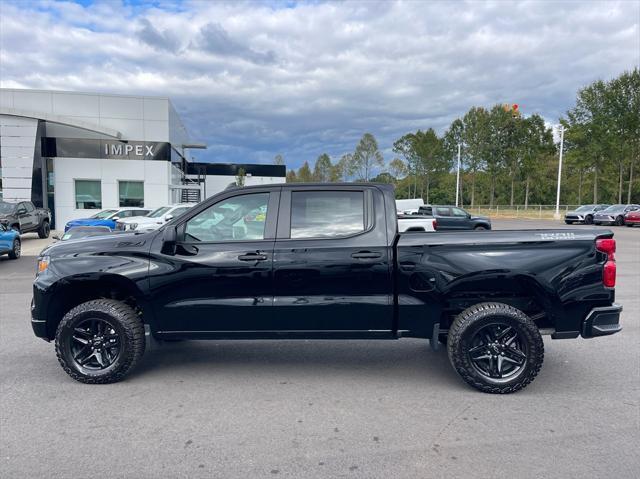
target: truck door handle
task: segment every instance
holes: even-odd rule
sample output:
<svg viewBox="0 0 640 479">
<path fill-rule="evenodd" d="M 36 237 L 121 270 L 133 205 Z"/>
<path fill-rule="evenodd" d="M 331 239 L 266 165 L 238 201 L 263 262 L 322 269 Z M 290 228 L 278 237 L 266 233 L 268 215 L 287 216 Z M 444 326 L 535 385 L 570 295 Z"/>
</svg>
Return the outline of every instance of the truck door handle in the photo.
<svg viewBox="0 0 640 479">
<path fill-rule="evenodd" d="M 353 255 L 350 256 L 355 259 L 377 259 L 382 257 L 382 254 L 378 252 L 362 251 L 351 254 Z"/>
<path fill-rule="evenodd" d="M 241 261 L 263 261 L 267 260 L 267 255 L 259 253 L 246 253 L 248 254 L 239 255 L 238 258 Z"/>
</svg>

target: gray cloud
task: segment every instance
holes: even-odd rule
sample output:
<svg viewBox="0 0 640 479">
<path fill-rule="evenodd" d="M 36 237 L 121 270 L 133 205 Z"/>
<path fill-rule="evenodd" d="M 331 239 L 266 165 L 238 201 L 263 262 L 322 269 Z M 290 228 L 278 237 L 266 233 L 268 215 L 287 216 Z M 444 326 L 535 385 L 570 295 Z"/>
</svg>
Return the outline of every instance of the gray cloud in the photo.
<svg viewBox="0 0 640 479">
<path fill-rule="evenodd" d="M 275 62 L 275 55 L 273 51 L 259 52 L 252 49 L 238 41 L 231 38 L 226 30 L 220 25 L 216 23 L 208 23 L 201 28 L 196 42 L 198 47 L 210 53 L 223 56 L 236 57 L 260 64 L 270 64 Z"/>
<path fill-rule="evenodd" d="M 335 158 L 352 149 L 364 132 L 374 133 L 389 162 L 393 140 L 410 130 L 433 127 L 440 132 L 472 106 L 508 102 L 518 103 L 525 114 L 538 113 L 553 123 L 574 103 L 576 90 L 596 79 L 608 79 L 640 63 L 639 2 L 469 2 L 371 2 L 303 3 L 289 9 L 244 2 L 198 2 L 123 9 L 117 3 L 105 2 L 98 7 L 54 3 L 55 12 L 39 3 L 3 3 L 0 24 L 1 86 L 66 89 L 170 96 L 194 138 L 208 142 L 210 149 L 193 154 L 212 161 L 269 161 L 280 152 L 294 168 L 326 151 Z M 160 52 L 151 56 L 147 45 Z"/>
<path fill-rule="evenodd" d="M 179 38 L 170 31 L 160 31 L 154 27 L 152 23 L 146 18 L 140 18 L 139 23 L 141 28 L 136 33 L 140 40 L 150 46 L 156 49 L 175 53 L 179 50 L 180 44 Z"/>
</svg>

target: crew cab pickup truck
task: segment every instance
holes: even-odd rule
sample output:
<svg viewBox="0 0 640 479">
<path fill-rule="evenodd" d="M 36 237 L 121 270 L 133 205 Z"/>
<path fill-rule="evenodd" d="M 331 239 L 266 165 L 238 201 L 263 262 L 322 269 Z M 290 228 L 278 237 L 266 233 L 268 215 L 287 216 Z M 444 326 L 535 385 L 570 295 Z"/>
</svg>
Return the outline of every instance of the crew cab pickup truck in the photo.
<svg viewBox="0 0 640 479">
<path fill-rule="evenodd" d="M 48 238 L 50 233 L 51 216 L 49 209 L 39 208 L 35 207 L 33 203 L 29 201 L 25 201 L 16 203 L 11 203 L 0 201 L 0 223 L 4 224 L 7 228 L 15 230 L 20 234 L 32 232 L 37 232 L 40 238 Z"/>
<path fill-rule="evenodd" d="M 509 393 L 522 389 L 536 377 L 543 363 L 543 333 L 554 339 L 603 336 L 619 332 L 621 306 L 613 302 L 616 269 L 614 235 L 608 230 L 554 230 L 410 233 L 399 234 L 392 186 L 369 184 L 301 184 L 263 185 L 227 190 L 199 204 L 154 232 L 126 233 L 56 243 L 40 253 L 33 291 L 32 326 L 36 335 L 54 343 L 61 367 L 73 378 L 84 383 L 112 383 L 125 377 L 141 358 L 146 348 L 162 340 L 205 339 L 396 339 L 406 337 L 429 339 L 433 348 L 444 342 L 453 367 L 469 385 L 488 393 Z"/>
</svg>

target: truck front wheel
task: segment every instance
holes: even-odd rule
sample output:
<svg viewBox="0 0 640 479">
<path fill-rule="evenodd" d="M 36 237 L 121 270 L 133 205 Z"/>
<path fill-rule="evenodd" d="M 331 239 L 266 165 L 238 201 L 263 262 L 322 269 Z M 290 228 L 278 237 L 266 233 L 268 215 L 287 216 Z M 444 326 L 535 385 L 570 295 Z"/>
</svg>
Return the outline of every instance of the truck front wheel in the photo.
<svg viewBox="0 0 640 479">
<path fill-rule="evenodd" d="M 142 356 L 145 348 L 144 325 L 134 310 L 126 304 L 115 300 L 99 299 L 86 302 L 72 309 L 64 316 L 57 329 L 55 340 L 56 353 L 61 366 L 69 376 L 80 382 L 92 384 L 104 384 L 120 381 L 130 372 Z"/>
<path fill-rule="evenodd" d="M 41 224 L 37 232 L 39 237 L 39 238 L 44 239 L 49 237 L 50 231 L 50 224 L 48 220 L 44 220 Z"/>
<path fill-rule="evenodd" d="M 448 333 L 447 349 L 451 364 L 462 378 L 470 385 L 483 392 L 501 394 L 516 392 L 532 382 L 542 367 L 544 355 L 544 344 L 536 324 L 521 311 L 508 305 L 500 303 L 480 303 L 465 310 L 456 317 Z"/>
</svg>

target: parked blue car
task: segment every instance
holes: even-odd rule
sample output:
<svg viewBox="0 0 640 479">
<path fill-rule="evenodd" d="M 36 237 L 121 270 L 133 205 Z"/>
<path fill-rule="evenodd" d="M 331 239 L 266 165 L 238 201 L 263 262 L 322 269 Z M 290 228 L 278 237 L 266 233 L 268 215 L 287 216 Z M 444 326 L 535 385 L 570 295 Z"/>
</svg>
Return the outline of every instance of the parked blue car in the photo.
<svg viewBox="0 0 640 479">
<path fill-rule="evenodd" d="M 8 254 L 10 259 L 19 259 L 21 252 L 21 242 L 20 237 L 17 231 L 10 229 L 4 224 L 0 223 L 0 255 Z"/>
<path fill-rule="evenodd" d="M 117 219 L 139 216 L 145 216 L 152 210 L 141 208 L 121 208 L 117 209 L 110 209 L 101 211 L 90 217 L 86 218 L 69 221 L 65 226 L 65 232 L 74 227 L 81 226 L 105 226 L 113 230 L 115 229 Z"/>
</svg>

